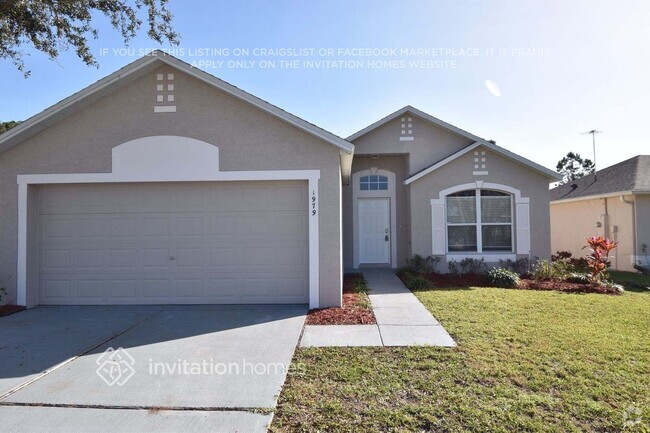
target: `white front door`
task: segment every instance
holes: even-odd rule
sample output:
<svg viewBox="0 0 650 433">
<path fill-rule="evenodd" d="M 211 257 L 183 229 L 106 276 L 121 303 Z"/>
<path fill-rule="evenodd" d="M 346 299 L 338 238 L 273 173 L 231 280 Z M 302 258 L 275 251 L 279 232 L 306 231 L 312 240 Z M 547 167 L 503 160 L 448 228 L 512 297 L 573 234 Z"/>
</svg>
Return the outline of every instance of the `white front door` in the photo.
<svg viewBox="0 0 650 433">
<path fill-rule="evenodd" d="M 390 219 L 389 215 L 390 209 L 389 198 L 364 198 L 358 200 L 359 228 L 359 262 L 362 264 L 390 264 Z"/>
</svg>

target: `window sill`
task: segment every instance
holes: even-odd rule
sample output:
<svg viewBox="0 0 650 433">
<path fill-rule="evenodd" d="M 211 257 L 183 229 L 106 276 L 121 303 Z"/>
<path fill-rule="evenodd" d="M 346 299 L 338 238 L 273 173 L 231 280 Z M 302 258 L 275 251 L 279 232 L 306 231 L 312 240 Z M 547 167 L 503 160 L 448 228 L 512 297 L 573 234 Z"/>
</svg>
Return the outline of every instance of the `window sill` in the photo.
<svg viewBox="0 0 650 433">
<path fill-rule="evenodd" d="M 476 252 L 466 252 L 464 253 L 448 253 L 445 255 L 446 261 L 454 260 L 458 261 L 462 260 L 466 258 L 479 259 L 484 258 L 486 262 L 492 263 L 501 260 L 513 260 L 513 261 L 517 259 L 517 254 L 513 252 L 484 252 L 480 253 Z"/>
</svg>

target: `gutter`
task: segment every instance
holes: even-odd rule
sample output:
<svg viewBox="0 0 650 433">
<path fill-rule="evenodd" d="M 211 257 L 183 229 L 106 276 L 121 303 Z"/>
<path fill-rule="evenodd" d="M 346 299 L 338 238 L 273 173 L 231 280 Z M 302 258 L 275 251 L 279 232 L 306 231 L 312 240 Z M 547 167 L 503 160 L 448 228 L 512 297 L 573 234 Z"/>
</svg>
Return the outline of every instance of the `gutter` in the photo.
<svg viewBox="0 0 650 433">
<path fill-rule="evenodd" d="M 584 196 L 572 198 L 565 199 L 551 200 L 550 203 L 553 204 L 558 204 L 574 202 L 579 201 L 599 199 L 606 198 L 614 197 L 618 197 L 622 195 L 633 195 L 637 193 L 637 191 L 622 191 L 618 192 L 604 194 L 599 194 L 588 196 Z"/>
</svg>

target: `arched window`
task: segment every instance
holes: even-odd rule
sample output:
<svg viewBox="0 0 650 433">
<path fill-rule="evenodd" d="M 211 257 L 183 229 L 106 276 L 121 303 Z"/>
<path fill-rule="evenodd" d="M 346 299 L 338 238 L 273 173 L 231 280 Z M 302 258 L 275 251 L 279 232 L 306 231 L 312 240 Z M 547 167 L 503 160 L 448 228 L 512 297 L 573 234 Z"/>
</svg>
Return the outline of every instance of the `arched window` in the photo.
<svg viewBox="0 0 650 433">
<path fill-rule="evenodd" d="M 360 190 L 364 191 L 367 190 L 388 190 L 388 179 L 386 176 L 378 175 L 369 175 L 360 177 Z"/>
<path fill-rule="evenodd" d="M 513 252 L 513 218 L 512 195 L 499 191 L 484 189 L 475 189 L 457 192 L 446 196 L 447 242 L 449 252 Z"/>
</svg>

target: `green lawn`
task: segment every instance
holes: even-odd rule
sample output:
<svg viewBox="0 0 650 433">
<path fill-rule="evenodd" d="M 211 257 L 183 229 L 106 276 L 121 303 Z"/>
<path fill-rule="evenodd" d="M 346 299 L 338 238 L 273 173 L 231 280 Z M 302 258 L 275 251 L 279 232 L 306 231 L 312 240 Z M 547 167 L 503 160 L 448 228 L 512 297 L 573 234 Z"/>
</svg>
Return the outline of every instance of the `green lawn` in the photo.
<svg viewBox="0 0 650 433">
<path fill-rule="evenodd" d="M 460 344 L 456 349 L 432 348 L 359 348 L 301 349 L 295 354 L 294 366 L 279 400 L 271 431 L 440 431 L 445 432 L 468 431 L 600 431 L 650 431 L 650 291 L 627 292 L 620 296 L 481 288 L 422 291 L 416 294 Z M 642 412 L 642 422 L 625 427 L 625 414 L 629 411 L 635 420 L 637 410 Z"/>
</svg>

